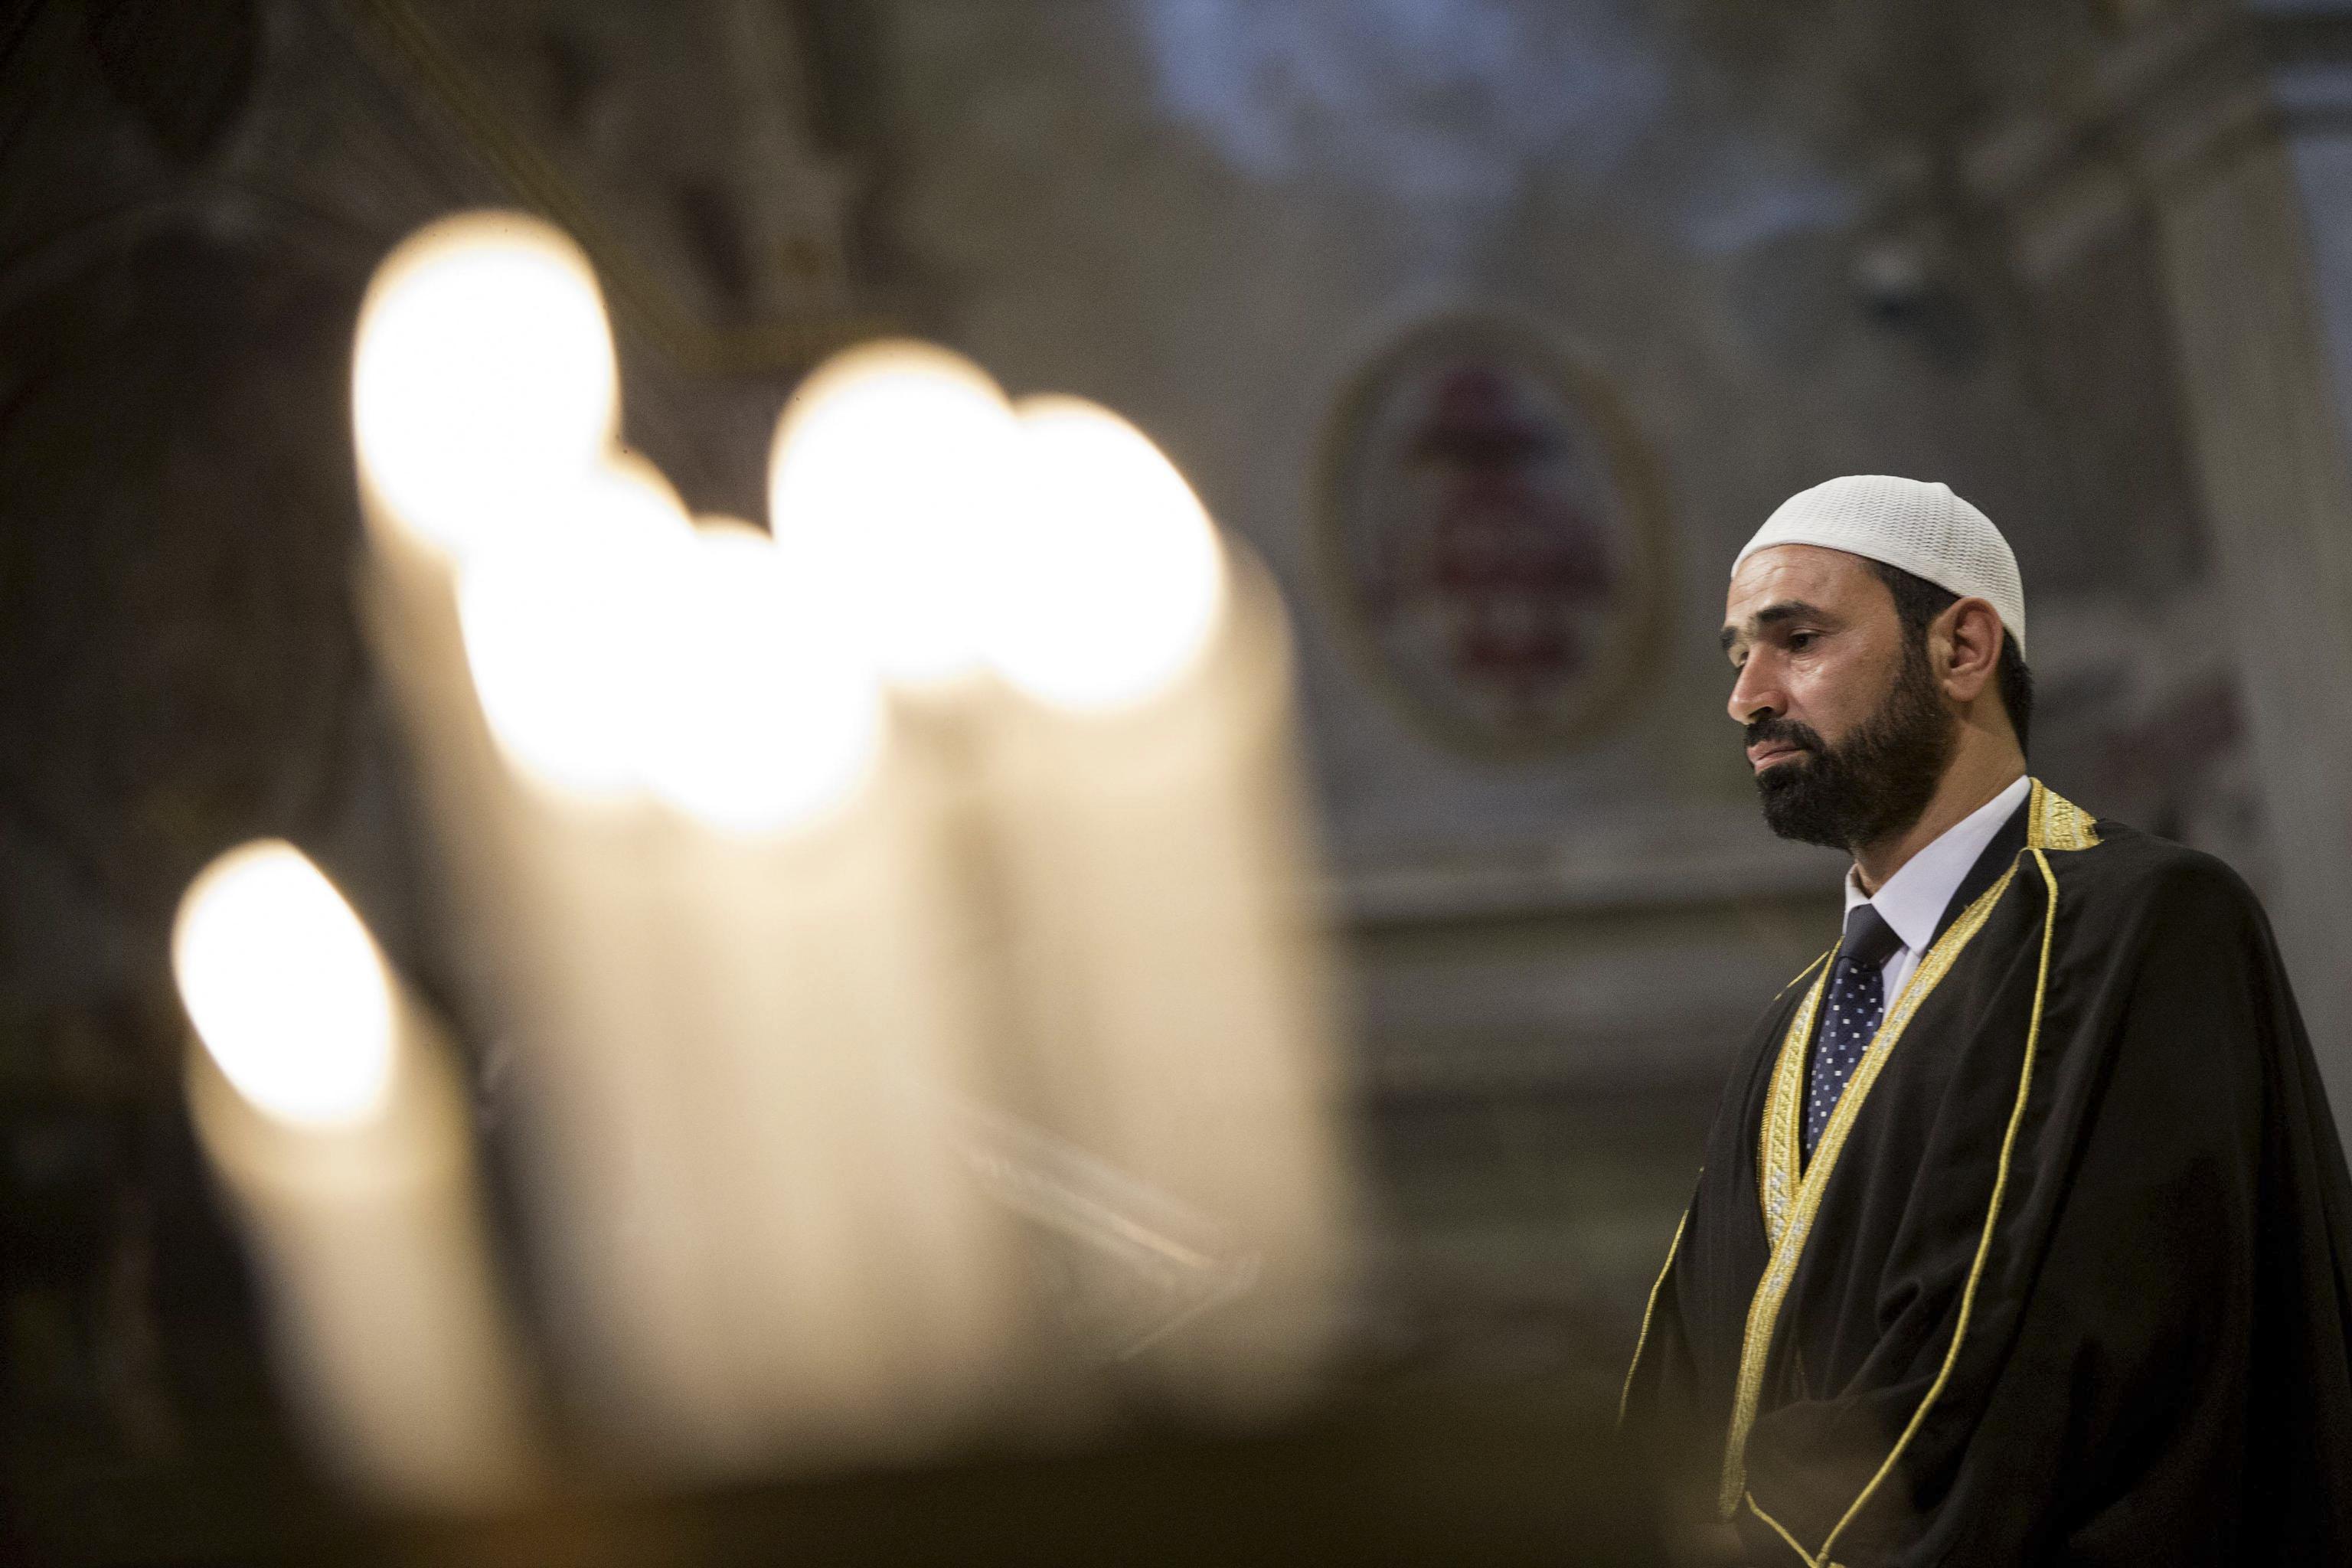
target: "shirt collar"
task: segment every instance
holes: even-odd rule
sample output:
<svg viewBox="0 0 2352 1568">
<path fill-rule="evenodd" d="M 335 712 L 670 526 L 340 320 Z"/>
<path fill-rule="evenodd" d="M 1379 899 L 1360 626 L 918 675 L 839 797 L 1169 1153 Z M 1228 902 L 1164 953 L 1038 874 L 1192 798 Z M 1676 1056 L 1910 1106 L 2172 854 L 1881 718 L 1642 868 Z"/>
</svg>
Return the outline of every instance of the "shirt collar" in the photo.
<svg viewBox="0 0 2352 1568">
<path fill-rule="evenodd" d="M 2021 776 L 1912 857 L 1872 896 L 1864 897 L 1851 866 L 1845 878 L 1845 908 L 1848 914 L 1859 904 L 1869 901 L 1910 952 L 1924 954 L 1948 906 L 1970 868 L 2030 792 L 2031 779 Z"/>
</svg>

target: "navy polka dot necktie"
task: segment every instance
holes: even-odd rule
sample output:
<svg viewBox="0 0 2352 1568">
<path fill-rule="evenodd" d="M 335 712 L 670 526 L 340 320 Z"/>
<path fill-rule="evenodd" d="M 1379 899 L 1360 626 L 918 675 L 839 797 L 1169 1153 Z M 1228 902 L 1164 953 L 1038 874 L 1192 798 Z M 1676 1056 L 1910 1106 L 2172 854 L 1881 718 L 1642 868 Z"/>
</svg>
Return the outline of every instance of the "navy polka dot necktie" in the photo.
<svg viewBox="0 0 2352 1568">
<path fill-rule="evenodd" d="M 1802 1134 L 1802 1152 L 1808 1162 L 1853 1070 L 1877 1031 L 1885 1008 L 1882 966 L 1903 942 L 1871 903 L 1856 905 L 1846 917 L 1843 936 L 1832 968 L 1815 1031 Z"/>
</svg>

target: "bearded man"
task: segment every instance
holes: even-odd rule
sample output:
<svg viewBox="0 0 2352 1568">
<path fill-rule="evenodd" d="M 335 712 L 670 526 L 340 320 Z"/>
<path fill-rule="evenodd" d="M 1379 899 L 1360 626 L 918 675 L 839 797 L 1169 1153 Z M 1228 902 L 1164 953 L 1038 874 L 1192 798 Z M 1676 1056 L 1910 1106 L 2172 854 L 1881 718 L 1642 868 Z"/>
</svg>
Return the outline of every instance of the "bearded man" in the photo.
<svg viewBox="0 0 2352 1568">
<path fill-rule="evenodd" d="M 1725 1089 L 1696 1191 L 1654 1289 L 1625 1386 L 1623 1418 L 1703 1476 L 1702 1489 L 1754 1563 L 1825 1564 L 2352 1563 L 2352 1182 L 2267 921 L 2248 887 L 2220 861 L 2088 814 L 2025 773 L 2032 701 L 2022 585 L 2007 541 L 1946 486 L 1876 476 L 1834 479 L 1787 501 L 1734 562 L 1722 637 L 1736 673 L 1729 700 L 1773 831 L 1852 853 L 1843 937 L 1769 1007 Z"/>
</svg>

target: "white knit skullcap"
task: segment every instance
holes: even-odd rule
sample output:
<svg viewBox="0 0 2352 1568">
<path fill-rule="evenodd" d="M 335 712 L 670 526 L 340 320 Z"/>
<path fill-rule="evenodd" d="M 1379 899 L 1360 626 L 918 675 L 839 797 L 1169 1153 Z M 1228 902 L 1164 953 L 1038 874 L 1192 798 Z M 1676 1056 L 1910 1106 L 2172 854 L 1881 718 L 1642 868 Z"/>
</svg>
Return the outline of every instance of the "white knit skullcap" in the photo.
<svg viewBox="0 0 2352 1568">
<path fill-rule="evenodd" d="M 1757 551 L 1782 544 L 1815 545 L 1843 551 L 1900 568 L 1963 597 L 1982 597 L 1992 605 L 2022 658 L 2027 645 L 2021 577 L 2008 542 L 1986 516 L 1942 483 L 1877 475 L 1840 477 L 1798 493 L 1777 509 L 1735 559 L 1733 570 Z"/>
</svg>

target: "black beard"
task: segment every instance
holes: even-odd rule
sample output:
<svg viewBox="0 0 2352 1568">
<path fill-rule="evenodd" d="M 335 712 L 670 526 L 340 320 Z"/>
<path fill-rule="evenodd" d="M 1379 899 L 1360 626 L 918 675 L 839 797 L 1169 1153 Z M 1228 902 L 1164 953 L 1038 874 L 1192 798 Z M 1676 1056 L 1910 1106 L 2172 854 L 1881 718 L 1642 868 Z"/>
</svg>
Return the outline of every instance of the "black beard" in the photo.
<svg viewBox="0 0 2352 1568">
<path fill-rule="evenodd" d="M 1893 686 L 1880 706 L 1838 746 L 1828 746 L 1809 725 L 1769 716 L 1747 726 L 1747 744 L 1778 741 L 1801 747 L 1807 754 L 1775 764 L 1756 776 L 1765 818 L 1774 834 L 1792 840 L 1851 851 L 1891 837 L 1912 826 L 1925 811 L 1958 745 L 1955 720 L 1939 700 L 1923 647 L 1908 647 Z"/>
</svg>

